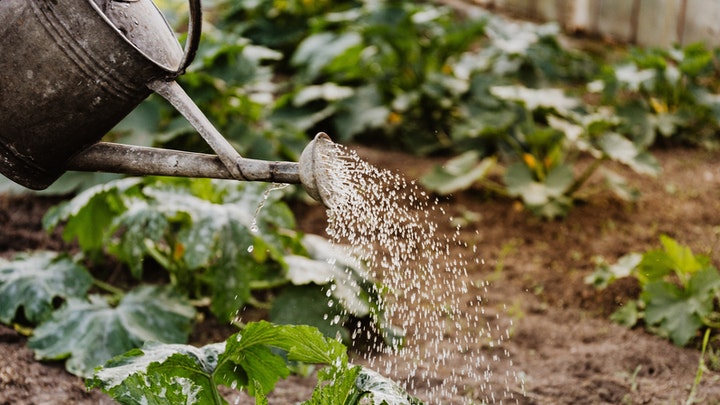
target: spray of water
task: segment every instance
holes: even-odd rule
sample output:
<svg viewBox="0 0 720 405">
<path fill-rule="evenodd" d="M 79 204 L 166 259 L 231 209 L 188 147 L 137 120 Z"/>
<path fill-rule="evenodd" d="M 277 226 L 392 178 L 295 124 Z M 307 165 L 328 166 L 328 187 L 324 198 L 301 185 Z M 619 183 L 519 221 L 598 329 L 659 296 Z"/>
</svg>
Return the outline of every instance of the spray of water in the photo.
<svg viewBox="0 0 720 405">
<path fill-rule="evenodd" d="M 339 144 L 323 151 L 323 173 L 328 177 L 319 182 L 328 188 L 324 202 L 328 208 L 328 234 L 333 242 L 347 246 L 350 254 L 364 260 L 389 291 L 381 305 L 387 318 L 407 331 L 403 347 L 389 347 L 376 335 L 370 343 L 371 349 L 364 355 L 366 363 L 384 374 L 402 382 L 411 393 L 420 388 L 428 394 L 422 399 L 430 403 L 517 403 L 522 391 L 522 383 L 512 371 L 501 377 L 493 374 L 493 365 L 502 361 L 511 362 L 508 352 L 502 348 L 502 342 L 509 337 L 509 332 L 487 316 L 482 303 L 488 286 L 483 282 L 473 281 L 468 273 L 479 269 L 483 264 L 476 247 L 462 241 L 460 226 L 450 234 L 438 233 L 438 224 L 431 219 L 439 216 L 451 220 L 438 202 L 413 182 L 407 181 L 398 174 L 377 168 L 359 158 L 356 153 Z M 499 396 L 494 385 L 505 384 Z"/>
</svg>

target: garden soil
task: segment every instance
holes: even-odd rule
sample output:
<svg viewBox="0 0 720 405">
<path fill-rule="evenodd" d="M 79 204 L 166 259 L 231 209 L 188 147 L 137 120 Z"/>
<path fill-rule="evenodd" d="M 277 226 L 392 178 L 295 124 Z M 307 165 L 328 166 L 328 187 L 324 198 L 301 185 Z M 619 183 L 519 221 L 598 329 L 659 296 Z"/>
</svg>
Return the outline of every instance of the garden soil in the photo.
<svg viewBox="0 0 720 405">
<path fill-rule="evenodd" d="M 490 281 L 487 292 L 478 290 L 459 297 L 461 307 L 481 293 L 488 318 L 496 319 L 497 326 L 510 327 L 510 337 L 501 348 L 483 349 L 498 352 L 509 360 L 495 365 L 493 389 L 498 404 L 505 395 L 504 375 L 517 375 L 525 384 L 520 384 L 511 379 L 510 386 L 514 398 L 501 403 L 536 404 L 682 404 L 687 400 L 698 369 L 699 354 L 697 340 L 688 348 L 680 348 L 642 329 L 628 330 L 609 321 L 608 316 L 640 291 L 636 283 L 625 279 L 600 292 L 583 282 L 594 269 L 594 258 L 600 256 L 612 261 L 631 251 L 640 252 L 659 247 L 659 236 L 664 233 L 691 247 L 697 253 L 709 254 L 716 265 L 720 265 L 720 154 L 701 150 L 675 148 L 655 151 L 664 171 L 658 178 L 644 177 L 618 167 L 611 168 L 627 176 L 641 192 L 638 202 L 630 203 L 617 199 L 595 178 L 587 188 L 598 190 L 574 208 L 566 219 L 551 221 L 535 218 L 513 201 L 489 197 L 481 189 L 471 190 L 443 199 L 440 204 L 452 217 L 469 219 L 462 227 L 461 239 L 477 249 L 486 264 L 467 269 L 474 282 Z M 113 402 L 98 391 L 87 392 L 81 380 L 65 372 L 61 363 L 37 361 L 26 347 L 27 338 L 11 328 L 0 326 L 0 404 L 100 404 Z M 41 215 L 59 200 L 28 196 L 0 196 L 0 256 L 8 258 L 17 252 L 32 249 L 75 250 L 74 246 L 63 243 L 57 232 L 49 235 L 41 228 Z M 361 157 L 378 167 L 398 172 L 410 179 L 416 179 L 441 160 L 422 158 L 365 147 L 355 147 Z M 280 383 L 269 403 L 286 404 L 308 399 L 315 382 L 312 377 L 292 377 Z M 301 231 L 323 234 L 326 224 L 325 210 L 317 205 L 294 204 Z M 207 318 L 199 323 L 190 341 L 198 345 L 221 340 L 234 331 Z M 705 371 L 696 393 L 697 403 L 720 404 L 720 372 Z M 447 403 L 480 397 L 478 381 L 465 381 L 467 387 Z M 450 358 L 440 372 L 450 374 L 465 363 L 462 354 Z M 433 218 L 440 226 L 439 232 L 455 232 L 446 215 Z M 230 403 L 252 403 L 249 397 L 225 390 Z M 422 398 L 428 389 L 418 380 L 411 393 Z"/>
</svg>

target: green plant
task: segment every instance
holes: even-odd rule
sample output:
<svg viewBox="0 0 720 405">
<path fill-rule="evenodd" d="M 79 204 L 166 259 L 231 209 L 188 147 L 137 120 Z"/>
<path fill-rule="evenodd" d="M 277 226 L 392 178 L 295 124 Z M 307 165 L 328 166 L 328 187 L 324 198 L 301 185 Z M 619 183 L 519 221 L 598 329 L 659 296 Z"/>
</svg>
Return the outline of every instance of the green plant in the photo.
<svg viewBox="0 0 720 405">
<path fill-rule="evenodd" d="M 489 178 L 493 173 L 491 169 L 497 161 L 494 155 L 483 158 L 476 151 L 468 152 L 450 161 L 443 167 L 437 166 L 420 181 L 427 188 L 440 194 L 448 194 L 471 186 L 476 183 L 504 196 L 517 197 L 536 215 L 548 218 L 565 216 L 576 199 L 583 198 L 581 191 L 583 185 L 605 161 L 614 161 L 624 164 L 640 174 L 656 175 L 660 169 L 656 159 L 642 147 L 616 131 L 621 121 L 602 109 L 588 111 L 582 108 L 579 100 L 568 96 L 560 89 L 532 89 L 521 86 L 494 86 L 487 90 L 514 116 L 502 135 L 495 134 L 491 135 L 498 151 L 503 157 L 504 174 L 500 183 Z M 627 200 L 633 200 L 637 195 L 618 174 L 605 170 L 606 182 L 617 195 Z M 590 156 L 593 161 L 577 174 L 573 168 L 582 156 Z"/>
<path fill-rule="evenodd" d="M 222 321 L 232 321 L 243 306 L 253 305 L 268 309 L 270 319 L 278 323 L 300 323 L 315 326 L 328 336 L 348 340 L 350 321 L 369 319 L 388 345 L 399 346 L 403 341 L 403 332 L 386 321 L 383 310 L 383 286 L 369 278 L 364 264 L 347 256 L 344 249 L 314 235 L 303 235 L 293 230 L 294 218 L 286 205 L 279 201 L 282 192 L 271 193 L 265 185 L 200 179 L 127 178 L 91 188 L 48 211 L 43 221 L 49 231 L 62 224 L 64 239 L 78 242 L 82 254 L 72 258 L 51 253 L 40 253 L 0 263 L 0 322 L 37 326 L 29 343 L 40 359 L 68 359 L 67 366 L 70 371 L 82 375 L 113 356 L 140 345 L 148 339 L 176 343 L 185 341 L 195 314 L 194 305 L 205 306 Z M 119 287 L 93 277 L 81 261 L 89 263 L 94 270 L 102 269 L 109 257 L 126 264 L 132 278 Z M 267 302 L 259 301 L 260 297 L 275 297 Z M 151 325 L 164 325 L 157 332 Z M 76 339 L 76 331 L 87 339 Z M 153 285 L 146 284 L 150 273 Z M 118 338 L 108 345 L 111 335 Z"/>
<path fill-rule="evenodd" d="M 10 261 L 0 260 L 0 298 L 3 310 L 0 314 L 0 322 L 37 325 L 27 343 L 39 359 L 66 360 L 66 367 L 71 373 L 82 376 L 90 376 L 94 368 L 115 356 L 140 345 L 148 339 L 169 343 L 182 343 L 186 341 L 195 317 L 195 310 L 188 299 L 167 286 L 139 286 L 125 292 L 93 278 L 84 266 L 72 258 L 52 252 L 38 252 L 30 255 L 22 254 Z M 103 293 L 88 294 L 91 284 L 101 288 Z"/>
<path fill-rule="evenodd" d="M 372 315 L 381 319 L 382 315 L 377 308 L 381 288 L 363 278 L 362 264 L 341 262 L 347 266 L 334 270 L 326 261 L 341 255 L 314 238 L 293 231 L 294 217 L 286 205 L 279 201 L 283 192 L 265 193 L 266 186 L 261 184 L 189 179 L 128 178 L 89 189 L 71 200 L 51 209 L 43 220 L 48 231 L 63 223 L 63 238 L 68 241 L 76 240 L 87 257 L 99 262 L 107 253 L 128 265 L 134 278 L 141 279 L 146 268 L 153 263 L 166 271 L 171 285 L 194 299 L 210 298 L 210 309 L 220 320 L 230 321 L 245 303 L 256 303 L 251 291 L 279 288 L 292 284 L 305 285 L 311 282 L 317 286 L 314 297 L 324 296 L 325 290 L 343 277 L 351 279 L 345 284 L 356 287 L 350 292 L 365 298 L 365 306 L 338 307 L 338 311 L 362 317 Z M 298 267 L 321 274 L 314 278 L 304 280 L 296 276 Z M 264 208 L 252 216 L 265 198 Z M 341 332 L 342 322 L 334 328 Z M 315 254 L 311 259 L 309 249 Z"/>
<path fill-rule="evenodd" d="M 481 47 L 463 53 L 455 68 L 463 78 L 477 73 L 496 81 L 509 78 L 535 88 L 550 86 L 558 83 L 573 84 L 582 84 L 597 73 L 597 65 L 587 54 L 563 46 L 559 40 L 560 28 L 555 22 L 539 25 L 534 23 L 513 21 L 493 15 L 486 15 L 487 24 Z"/>
<path fill-rule="evenodd" d="M 277 116 L 296 120 L 299 116 L 306 125 L 328 124 L 341 141 L 368 135 L 391 138 L 393 142 L 418 152 L 427 152 L 445 137 L 456 112 L 456 102 L 467 89 L 467 80 L 460 79 L 453 73 L 452 65 L 459 54 L 467 49 L 483 31 L 484 20 L 457 21 L 448 9 L 432 5 L 389 1 L 373 2 L 367 1 L 344 12 L 330 14 L 313 20 L 311 34 L 302 41 L 294 52 L 291 61 L 298 74 L 293 79 L 294 91 L 279 100 Z"/>
<path fill-rule="evenodd" d="M 260 0 L 248 2 L 238 2 L 224 1 L 216 2 L 218 11 L 217 26 L 222 30 L 241 34 L 250 39 L 255 43 L 278 50 L 284 54 L 291 54 L 297 47 L 300 42 L 309 35 L 311 24 L 317 19 L 334 12 L 340 12 L 359 5 L 360 1 L 346 0 Z"/>
<path fill-rule="evenodd" d="M 79 297 L 85 295 L 92 285 L 93 279 L 84 267 L 73 261 L 70 257 L 52 252 L 35 252 L 34 254 L 24 253 L 18 254 L 12 262 L 0 259 L 0 322 L 10 324 L 18 316 L 30 323 L 36 324 L 48 318 L 54 309 L 54 301 L 58 299 L 64 300 L 70 297 Z"/>
<path fill-rule="evenodd" d="M 631 254 L 621 258 L 619 264 L 611 266 L 603 264 L 591 275 L 585 281 L 601 289 L 618 278 L 630 276 L 637 279 L 642 289 L 640 296 L 637 300 L 631 301 L 613 315 L 612 319 L 630 328 L 643 320 L 647 328 L 657 334 L 670 338 L 677 346 L 683 346 L 696 337 L 699 330 L 704 327 L 713 330 L 720 329 L 720 310 L 717 305 L 720 297 L 720 274 L 706 256 L 693 254 L 691 250 L 666 235 L 660 237 L 663 248 L 646 252 L 639 261 L 637 254 Z"/>
<path fill-rule="evenodd" d="M 316 329 L 305 326 L 280 326 L 261 321 L 249 324 L 224 342 L 211 344 L 200 348 L 191 346 L 148 343 L 141 349 L 135 349 L 110 361 L 96 371 L 93 377 L 87 380 L 88 387 L 101 389 L 123 404 L 153 403 L 182 403 L 227 404 L 217 389 L 219 385 L 246 390 L 255 397 L 256 403 L 267 403 L 267 396 L 279 379 L 289 376 L 287 360 L 328 366 L 319 371 L 319 381 L 310 400 L 303 404 L 421 404 L 419 400 L 411 397 L 401 388 L 389 380 L 365 368 L 349 364 L 345 347 L 337 341 L 325 337 Z"/>
<path fill-rule="evenodd" d="M 632 49 L 629 57 L 618 65 L 604 67 L 600 80 L 592 84 L 594 91 L 602 91 L 604 102 L 615 107 L 618 113 L 626 122 L 625 129 L 639 144 L 652 145 L 658 137 L 717 149 L 716 127 L 720 117 L 720 101 L 718 97 L 717 78 L 720 74 L 717 62 L 717 55 L 702 44 L 698 43 L 669 49 L 643 48 Z"/>
</svg>

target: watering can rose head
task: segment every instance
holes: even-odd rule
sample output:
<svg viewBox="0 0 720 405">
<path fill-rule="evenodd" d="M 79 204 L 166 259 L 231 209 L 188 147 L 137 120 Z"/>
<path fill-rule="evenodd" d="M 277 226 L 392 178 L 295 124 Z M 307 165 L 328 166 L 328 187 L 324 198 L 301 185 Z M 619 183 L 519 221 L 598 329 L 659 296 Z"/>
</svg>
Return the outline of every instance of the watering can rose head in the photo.
<svg viewBox="0 0 720 405">
<path fill-rule="evenodd" d="M 327 207 L 331 207 L 333 196 L 339 190 L 334 190 L 333 180 L 336 176 L 331 170 L 337 154 L 337 148 L 328 135 L 323 132 L 319 132 L 310 144 L 306 147 L 301 155 L 299 165 L 299 176 L 302 184 L 309 195 L 316 200 L 324 203 Z"/>
</svg>

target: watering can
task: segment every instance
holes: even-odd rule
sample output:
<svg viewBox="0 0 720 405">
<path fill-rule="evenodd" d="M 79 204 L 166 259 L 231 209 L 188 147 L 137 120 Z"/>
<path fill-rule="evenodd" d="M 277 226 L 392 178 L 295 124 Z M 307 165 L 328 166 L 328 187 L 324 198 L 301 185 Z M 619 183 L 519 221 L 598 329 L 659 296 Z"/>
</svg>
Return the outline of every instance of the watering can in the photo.
<svg viewBox="0 0 720 405">
<path fill-rule="evenodd" d="M 215 128 L 175 81 L 193 60 L 199 43 L 201 28 L 201 0 L 189 0 L 189 23 L 185 49 L 180 45 L 165 18 L 151 0 L 0 0 L 0 154 L 0 173 L 24 187 L 40 190 L 46 188 L 68 170 L 99 171 L 137 175 L 158 175 L 217 178 L 302 184 L 312 197 L 322 202 L 330 194 L 328 165 L 322 163 L 331 153 L 334 145 L 327 135 L 320 133 L 305 148 L 299 162 L 274 162 L 243 158 Z M 162 96 L 183 114 L 217 155 L 99 142 L 105 134 L 153 92 Z"/>
</svg>

